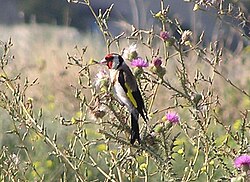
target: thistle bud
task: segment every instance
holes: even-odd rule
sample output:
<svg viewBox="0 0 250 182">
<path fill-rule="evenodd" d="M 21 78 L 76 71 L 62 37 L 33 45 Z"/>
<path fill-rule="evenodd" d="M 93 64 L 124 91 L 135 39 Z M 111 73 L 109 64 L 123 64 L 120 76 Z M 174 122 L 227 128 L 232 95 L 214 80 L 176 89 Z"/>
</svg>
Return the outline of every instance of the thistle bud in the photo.
<svg viewBox="0 0 250 182">
<path fill-rule="evenodd" d="M 134 76 L 137 78 L 139 78 L 142 73 L 143 73 L 143 69 L 140 67 L 135 67 L 134 72 Z"/>
<path fill-rule="evenodd" d="M 159 57 L 155 58 L 154 57 L 153 61 L 152 61 L 155 67 L 160 67 L 162 63 L 162 62 L 161 58 L 157 58 Z"/>
<path fill-rule="evenodd" d="M 160 36 L 163 41 L 168 41 L 166 40 L 170 39 L 170 33 L 167 31 L 161 31 L 160 34 Z"/>
<path fill-rule="evenodd" d="M 173 46 L 175 42 L 175 39 L 172 37 L 170 38 L 166 41 L 166 46 L 169 47 Z"/>
<path fill-rule="evenodd" d="M 163 77 L 166 73 L 166 69 L 162 67 L 156 67 L 154 66 L 150 68 L 150 71 L 155 74 L 157 74 L 160 78 L 164 78 Z"/>
<path fill-rule="evenodd" d="M 164 78 L 163 77 L 166 73 L 166 69 L 162 67 L 159 67 L 158 70 L 158 75 L 160 78 Z"/>
<path fill-rule="evenodd" d="M 154 132 L 159 133 L 162 131 L 163 131 L 163 124 L 159 124 L 154 127 Z"/>
</svg>

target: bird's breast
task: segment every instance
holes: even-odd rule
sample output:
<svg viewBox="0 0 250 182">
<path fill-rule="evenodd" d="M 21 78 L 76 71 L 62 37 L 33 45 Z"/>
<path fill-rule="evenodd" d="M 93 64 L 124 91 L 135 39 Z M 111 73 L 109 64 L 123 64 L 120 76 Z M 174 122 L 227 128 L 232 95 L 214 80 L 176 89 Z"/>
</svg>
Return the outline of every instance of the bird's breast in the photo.
<svg viewBox="0 0 250 182">
<path fill-rule="evenodd" d="M 121 103 L 126 105 L 130 112 L 133 107 L 132 103 L 131 102 L 127 96 L 127 95 L 120 83 L 118 81 L 119 71 L 117 70 L 112 70 L 111 68 L 110 73 L 110 79 L 113 86 L 114 92 L 114 93 L 118 99 Z"/>
<path fill-rule="evenodd" d="M 119 74 L 118 70 L 115 70 L 111 69 L 110 72 L 110 79 L 113 86 L 114 84 L 118 79 L 118 72 Z"/>
</svg>

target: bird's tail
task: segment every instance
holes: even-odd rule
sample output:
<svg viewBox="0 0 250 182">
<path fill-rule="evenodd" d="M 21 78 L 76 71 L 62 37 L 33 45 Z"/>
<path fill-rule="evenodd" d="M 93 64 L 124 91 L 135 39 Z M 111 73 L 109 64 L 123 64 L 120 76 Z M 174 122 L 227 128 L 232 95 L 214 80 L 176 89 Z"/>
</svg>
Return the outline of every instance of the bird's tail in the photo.
<svg viewBox="0 0 250 182">
<path fill-rule="evenodd" d="M 140 144 L 140 138 L 139 129 L 139 125 L 138 121 L 139 117 L 139 113 L 137 112 L 132 112 L 131 115 L 131 136 L 130 143 L 133 144 L 134 144 L 134 143 L 137 139 Z"/>
</svg>

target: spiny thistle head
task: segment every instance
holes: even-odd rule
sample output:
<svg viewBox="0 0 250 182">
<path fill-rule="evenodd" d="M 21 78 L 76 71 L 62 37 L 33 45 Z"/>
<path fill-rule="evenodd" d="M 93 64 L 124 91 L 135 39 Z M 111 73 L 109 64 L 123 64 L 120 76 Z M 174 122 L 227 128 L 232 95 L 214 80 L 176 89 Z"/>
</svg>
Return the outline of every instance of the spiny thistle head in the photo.
<svg viewBox="0 0 250 182">
<path fill-rule="evenodd" d="M 138 57 L 137 49 L 137 45 L 135 44 L 131 44 L 130 46 L 123 51 L 123 55 L 122 56 L 125 60 L 129 60 L 130 61 Z"/>
<path fill-rule="evenodd" d="M 186 30 L 182 33 L 181 38 L 181 42 L 179 43 L 183 44 L 188 45 L 190 44 L 191 36 L 192 38 L 192 32 L 190 30 Z"/>
<path fill-rule="evenodd" d="M 95 79 L 95 87 L 97 88 L 101 88 L 99 89 L 103 92 L 106 92 L 108 87 L 109 78 L 109 74 L 104 70 L 101 70 L 96 74 Z"/>
<path fill-rule="evenodd" d="M 166 73 L 166 69 L 160 65 L 162 65 L 162 59 L 158 57 L 154 58 L 152 61 L 153 65 L 150 69 L 151 72 L 158 75 L 160 78 L 164 78 L 163 77 Z"/>
<path fill-rule="evenodd" d="M 180 120 L 180 119 L 179 115 L 175 112 L 167 112 L 166 115 L 161 119 L 164 121 L 168 121 L 173 124 L 178 124 Z"/>
<path fill-rule="evenodd" d="M 238 157 L 234 160 L 234 166 L 237 168 L 241 168 L 242 167 L 250 169 L 250 156 L 248 155 L 242 155 Z"/>
<path fill-rule="evenodd" d="M 162 65 L 162 61 L 161 58 L 157 57 L 155 57 L 152 61 L 154 66 L 156 67 L 160 67 Z"/>
<path fill-rule="evenodd" d="M 148 67 L 149 65 L 147 61 L 140 57 L 138 57 L 134 59 L 131 61 L 131 66 L 143 68 L 141 67 Z"/>
<path fill-rule="evenodd" d="M 161 31 L 160 34 L 161 39 L 164 41 L 166 41 L 170 39 L 170 37 L 171 37 L 169 32 L 167 31 Z"/>
</svg>

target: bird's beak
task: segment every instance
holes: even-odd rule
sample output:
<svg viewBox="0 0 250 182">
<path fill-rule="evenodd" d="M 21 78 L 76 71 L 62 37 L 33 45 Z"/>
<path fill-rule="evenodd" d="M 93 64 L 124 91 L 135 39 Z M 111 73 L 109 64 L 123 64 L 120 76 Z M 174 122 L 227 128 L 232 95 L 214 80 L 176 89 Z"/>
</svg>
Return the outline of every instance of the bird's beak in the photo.
<svg viewBox="0 0 250 182">
<path fill-rule="evenodd" d="M 106 64 L 107 62 L 108 61 L 104 58 L 98 62 L 100 63 L 98 64 Z"/>
</svg>

